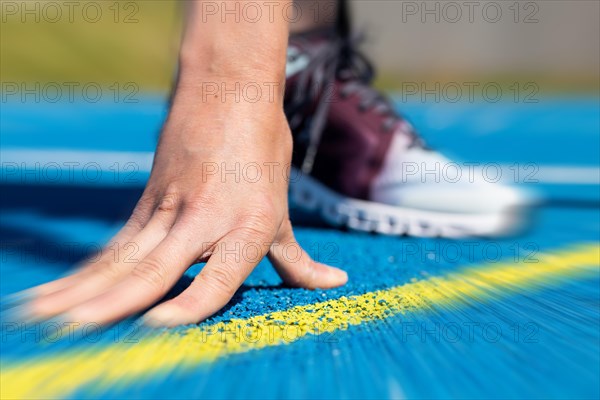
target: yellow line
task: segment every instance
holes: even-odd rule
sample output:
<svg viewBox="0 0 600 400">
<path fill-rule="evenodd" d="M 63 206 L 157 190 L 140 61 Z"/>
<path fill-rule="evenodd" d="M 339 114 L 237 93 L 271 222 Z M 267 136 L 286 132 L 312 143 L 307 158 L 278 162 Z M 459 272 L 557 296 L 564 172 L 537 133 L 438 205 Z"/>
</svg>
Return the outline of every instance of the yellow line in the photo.
<svg viewBox="0 0 600 400">
<path fill-rule="evenodd" d="M 560 282 L 560 278 L 567 278 L 597 272 L 600 265 L 600 245 L 590 244 L 552 254 L 540 255 L 538 263 L 500 263 L 463 269 L 448 275 L 414 282 L 384 290 L 296 307 L 283 311 L 176 332 L 168 331 L 163 334 L 143 337 L 137 344 L 121 343 L 94 350 L 65 352 L 60 355 L 20 362 L 15 365 L 4 365 L 0 375 L 1 397 L 7 399 L 51 398 L 65 396 L 84 385 L 92 384 L 101 389 L 159 372 L 169 372 L 182 368 L 212 361 L 223 356 L 289 343 L 307 335 L 346 329 L 350 326 L 434 307 L 454 305 L 493 298 L 503 293 L 537 289 Z"/>
</svg>

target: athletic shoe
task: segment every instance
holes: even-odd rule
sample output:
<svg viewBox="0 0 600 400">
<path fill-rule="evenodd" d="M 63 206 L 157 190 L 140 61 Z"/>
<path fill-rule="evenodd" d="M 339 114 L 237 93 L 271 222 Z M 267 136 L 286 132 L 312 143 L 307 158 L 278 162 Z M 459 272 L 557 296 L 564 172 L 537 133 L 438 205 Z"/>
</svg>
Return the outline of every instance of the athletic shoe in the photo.
<svg viewBox="0 0 600 400">
<path fill-rule="evenodd" d="M 356 48 L 357 41 L 336 34 L 319 32 L 290 37 L 288 51 L 285 111 L 294 137 L 293 165 L 296 169 L 290 178 L 290 207 L 319 213 L 328 223 L 356 230 L 395 235 L 456 237 L 473 236 L 488 236 L 511 233 L 519 224 L 521 211 L 528 202 L 527 196 L 513 187 L 487 181 L 483 171 L 476 169 L 464 170 L 440 154 L 426 147 L 409 122 L 396 113 L 391 103 L 371 86 L 374 71 L 370 63 Z"/>
</svg>

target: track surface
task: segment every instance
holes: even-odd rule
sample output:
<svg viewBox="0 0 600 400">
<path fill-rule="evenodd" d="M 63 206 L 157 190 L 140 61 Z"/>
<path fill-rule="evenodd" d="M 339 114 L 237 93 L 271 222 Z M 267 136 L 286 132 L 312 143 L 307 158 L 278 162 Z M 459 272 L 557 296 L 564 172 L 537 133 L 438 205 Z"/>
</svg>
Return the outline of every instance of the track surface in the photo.
<svg viewBox="0 0 600 400">
<path fill-rule="evenodd" d="M 2 398 L 108 397 L 113 398 L 343 398 L 456 397 L 597 398 L 600 394 L 599 274 L 600 194 L 597 180 L 600 142 L 599 99 L 543 100 L 536 104 L 401 105 L 431 145 L 465 160 L 508 167 L 513 164 L 522 173 L 531 173 L 530 166 L 539 167 L 528 184 L 543 200 L 530 230 L 520 236 L 495 240 L 466 239 L 458 241 L 385 237 L 338 231 L 319 226 L 301 226 L 296 229 L 299 240 L 316 259 L 347 269 L 351 281 L 344 287 L 326 292 L 284 288 L 267 262 L 263 262 L 224 311 L 200 325 L 162 331 L 146 331 L 130 321 L 108 329 L 89 328 L 86 335 L 54 332 L 52 323 L 20 327 L 5 310 L 9 301 L 3 299 L 2 334 Z M 119 229 L 140 192 L 147 175 L 147 160 L 164 114 L 163 101 L 149 99 L 137 104 L 2 104 L 2 209 L 1 218 L 2 260 L 0 294 L 4 296 L 60 276 Z M 57 178 L 55 165 L 67 161 L 98 162 L 102 175 L 98 179 L 93 165 L 86 176 L 76 168 L 70 177 L 63 165 Z M 563 171 L 582 177 L 580 184 L 547 183 Z M 116 167 L 104 158 L 109 152 L 126 152 Z M 201 266 L 194 266 L 187 274 L 192 277 Z M 133 159 L 138 170 L 125 165 Z"/>
</svg>

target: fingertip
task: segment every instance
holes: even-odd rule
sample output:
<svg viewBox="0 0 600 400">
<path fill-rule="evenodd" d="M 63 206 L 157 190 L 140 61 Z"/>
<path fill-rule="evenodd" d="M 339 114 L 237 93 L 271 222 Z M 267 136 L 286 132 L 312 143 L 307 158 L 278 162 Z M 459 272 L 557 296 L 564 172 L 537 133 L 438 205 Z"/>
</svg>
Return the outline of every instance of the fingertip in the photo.
<svg viewBox="0 0 600 400">
<path fill-rule="evenodd" d="M 40 321 L 44 319 L 34 313 L 29 305 L 30 304 L 20 304 L 10 308 L 3 309 L 1 318 L 3 323 L 7 322 L 14 323 L 34 323 Z"/>
<path fill-rule="evenodd" d="M 14 313 L 13 315 L 18 316 L 19 319 L 26 322 L 36 322 L 52 318 L 60 314 L 67 309 L 58 305 L 52 299 L 52 294 L 47 296 L 41 295 L 33 295 L 25 302 L 13 308 Z"/>
<path fill-rule="evenodd" d="M 2 311 L 21 306 L 25 304 L 35 298 L 35 295 L 32 288 L 10 294 L 0 298 L 0 306 Z"/>
<path fill-rule="evenodd" d="M 348 276 L 347 272 L 341 269 L 334 267 L 322 264 L 327 270 L 326 278 L 322 281 L 324 281 L 325 286 L 320 288 L 332 288 L 341 286 L 345 285 L 348 281 Z"/>
<path fill-rule="evenodd" d="M 61 290 L 47 295 L 37 295 L 26 303 L 25 307 L 30 317 L 37 319 L 46 319 L 62 313 L 71 308 L 71 306 L 77 304 L 65 296 L 64 290 Z"/>
<path fill-rule="evenodd" d="M 311 280 L 306 282 L 306 285 L 301 285 L 306 288 L 311 289 L 328 289 L 342 286 L 348 282 L 348 275 L 344 270 L 313 261 L 314 265 L 314 274 Z"/>
</svg>

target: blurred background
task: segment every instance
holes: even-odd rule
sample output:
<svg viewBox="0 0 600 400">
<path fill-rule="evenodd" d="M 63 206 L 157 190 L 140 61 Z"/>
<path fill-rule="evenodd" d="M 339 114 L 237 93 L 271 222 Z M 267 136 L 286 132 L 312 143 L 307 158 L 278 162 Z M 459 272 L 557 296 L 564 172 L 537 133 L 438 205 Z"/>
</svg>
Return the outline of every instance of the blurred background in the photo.
<svg viewBox="0 0 600 400">
<path fill-rule="evenodd" d="M 362 48 L 379 70 L 375 84 L 388 94 L 431 146 L 462 161 L 500 162 L 515 183 L 535 184 L 535 189 L 544 193 L 549 201 L 598 200 L 599 131 L 600 1 L 485 1 L 481 2 L 350 0 L 355 29 L 365 35 Z M 123 158 L 116 168 L 117 180 L 104 174 L 99 180 L 113 186 L 133 177 L 138 186 L 142 186 L 149 173 L 152 152 L 166 111 L 166 100 L 174 80 L 184 9 L 182 2 L 158 0 L 146 1 L 78 1 L 74 3 L 46 1 L 17 2 L 3 0 L 0 71 L 2 83 L 3 182 L 23 182 L 20 150 L 69 149 L 136 151 L 133 168 Z M 80 154 L 82 161 L 96 160 L 104 170 L 115 164 L 98 154 Z M 317 2 L 308 8 L 321 17 L 328 11 Z M 568 183 L 579 186 L 568 192 L 557 186 Z M 64 182 L 64 174 L 52 183 Z M 79 184 L 91 183 L 85 179 L 78 179 Z"/>
<path fill-rule="evenodd" d="M 541 93 L 598 93 L 600 61 L 600 2 L 587 0 L 557 1 L 514 1 L 484 2 L 351 0 L 356 29 L 366 33 L 368 40 L 363 48 L 379 68 L 381 87 L 397 89 L 403 81 L 460 82 L 464 81 L 497 82 L 510 85 L 516 82 L 537 82 Z M 136 82 L 144 92 L 166 93 L 169 89 L 174 71 L 183 12 L 181 2 L 160 0 L 144 1 L 121 1 L 117 8 L 113 3 L 102 2 L 100 18 L 96 21 L 97 9 L 86 7 L 86 1 L 78 2 L 70 19 L 69 8 L 63 4 L 58 18 L 52 1 L 31 2 L 29 10 L 40 10 L 28 13 L 22 2 L 3 1 L 1 74 L 4 81 L 29 81 L 44 82 L 65 81 L 98 82 L 110 85 L 116 82 Z"/>
</svg>

